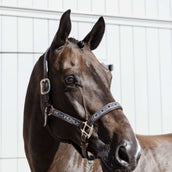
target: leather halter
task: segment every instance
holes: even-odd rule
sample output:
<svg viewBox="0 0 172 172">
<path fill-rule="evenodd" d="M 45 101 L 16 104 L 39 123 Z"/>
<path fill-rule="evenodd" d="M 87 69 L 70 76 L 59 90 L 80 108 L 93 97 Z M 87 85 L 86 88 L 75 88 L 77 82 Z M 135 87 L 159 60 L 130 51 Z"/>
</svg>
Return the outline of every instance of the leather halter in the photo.
<svg viewBox="0 0 172 172">
<path fill-rule="evenodd" d="M 43 60 L 43 78 L 40 82 L 41 103 L 41 105 L 42 111 L 44 115 L 44 128 L 47 124 L 47 120 L 48 116 L 54 116 L 74 126 L 80 130 L 81 134 L 81 144 L 80 146 L 82 150 L 82 155 L 89 160 L 92 160 L 93 158 L 89 156 L 88 155 L 87 149 L 88 145 L 88 140 L 92 135 L 94 128 L 94 123 L 100 119 L 102 117 L 108 113 L 114 110 L 119 109 L 123 110 L 122 109 L 121 105 L 117 102 L 113 102 L 109 103 L 103 107 L 91 116 L 89 117 L 87 121 L 82 121 L 63 112 L 53 107 L 54 106 L 50 104 L 50 100 L 49 93 L 51 89 L 49 77 L 48 79 L 48 63 L 49 49 L 45 52 Z"/>
</svg>

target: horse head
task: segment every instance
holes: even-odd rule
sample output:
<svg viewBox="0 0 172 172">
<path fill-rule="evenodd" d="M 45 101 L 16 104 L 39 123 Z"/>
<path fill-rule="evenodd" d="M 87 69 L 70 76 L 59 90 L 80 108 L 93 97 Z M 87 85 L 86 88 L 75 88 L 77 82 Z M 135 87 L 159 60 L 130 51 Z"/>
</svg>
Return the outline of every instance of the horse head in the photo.
<svg viewBox="0 0 172 172">
<path fill-rule="evenodd" d="M 140 146 L 130 125 L 121 107 L 117 102 L 114 106 L 118 105 L 118 107 L 108 111 L 107 109 L 111 102 L 116 103 L 111 93 L 110 88 L 112 76 L 110 71 L 103 66 L 97 59 L 91 50 L 94 50 L 99 44 L 103 36 L 105 28 L 105 23 L 103 17 L 100 17 L 92 29 L 81 42 L 73 38 L 68 38 L 71 30 L 70 9 L 62 15 L 58 30 L 49 49 L 48 58 L 48 69 L 49 67 L 48 75 L 51 85 L 50 98 L 52 106 L 62 112 L 71 116 L 66 118 L 74 117 L 71 119 L 77 119 L 84 122 L 81 128 L 71 124 L 67 121 L 52 115 L 48 116 L 46 125 L 49 129 L 51 133 L 56 139 L 73 144 L 80 154 L 83 156 L 99 158 L 102 164 L 103 169 L 108 169 L 108 171 L 113 171 L 117 169 L 132 170 L 136 168 L 140 154 Z M 101 109 L 106 111 L 106 113 L 96 120 L 90 120 L 92 116 Z M 82 150 L 83 142 L 86 144 L 84 146 L 86 154 Z M 87 123 L 89 121 L 91 125 Z"/>
</svg>

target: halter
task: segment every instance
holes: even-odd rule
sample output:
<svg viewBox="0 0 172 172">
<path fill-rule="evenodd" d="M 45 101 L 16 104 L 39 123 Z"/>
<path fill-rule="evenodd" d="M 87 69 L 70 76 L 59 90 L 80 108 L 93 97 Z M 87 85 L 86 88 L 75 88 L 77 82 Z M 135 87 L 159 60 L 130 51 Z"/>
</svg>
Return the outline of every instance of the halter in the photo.
<svg viewBox="0 0 172 172">
<path fill-rule="evenodd" d="M 117 102 L 113 102 L 109 103 L 103 107 L 91 116 L 89 117 L 87 121 L 82 121 L 63 112 L 53 107 L 50 103 L 49 93 L 51 89 L 51 86 L 50 81 L 48 77 L 48 62 L 49 50 L 48 48 L 44 55 L 43 62 L 43 78 L 40 82 L 40 86 L 41 100 L 42 111 L 44 115 L 44 128 L 47 124 L 47 120 L 48 116 L 54 116 L 74 126 L 80 130 L 81 134 L 81 144 L 80 146 L 82 150 L 82 153 L 83 157 L 89 159 L 87 160 L 92 160 L 93 158 L 89 156 L 87 151 L 88 143 L 89 138 L 91 137 L 94 129 L 94 123 L 104 116 L 105 115 L 110 112 L 117 109 L 122 109 L 121 105 Z"/>
</svg>

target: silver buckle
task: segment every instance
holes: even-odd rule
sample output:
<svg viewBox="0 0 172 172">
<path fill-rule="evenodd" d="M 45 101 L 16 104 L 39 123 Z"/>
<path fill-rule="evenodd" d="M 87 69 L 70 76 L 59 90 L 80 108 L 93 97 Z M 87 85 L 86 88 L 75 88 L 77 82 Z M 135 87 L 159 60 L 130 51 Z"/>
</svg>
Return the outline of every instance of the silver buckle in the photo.
<svg viewBox="0 0 172 172">
<path fill-rule="evenodd" d="M 40 91 L 42 95 L 48 94 L 50 91 L 50 80 L 47 78 L 43 79 L 40 81 Z M 46 81 L 48 84 L 48 89 L 44 91 L 43 88 L 43 83 L 44 85 Z"/>
<path fill-rule="evenodd" d="M 53 113 L 48 113 L 48 107 L 49 109 L 48 105 L 45 109 L 45 114 L 48 114 L 46 115 L 51 116 L 52 114 Z"/>
<path fill-rule="evenodd" d="M 82 123 L 84 124 L 84 126 L 82 130 L 81 128 L 81 133 L 86 135 L 88 139 L 90 138 L 93 132 L 93 125 L 91 126 L 90 127 L 87 123 L 87 121 Z M 89 129 L 89 133 L 86 132 L 86 129 Z"/>
</svg>

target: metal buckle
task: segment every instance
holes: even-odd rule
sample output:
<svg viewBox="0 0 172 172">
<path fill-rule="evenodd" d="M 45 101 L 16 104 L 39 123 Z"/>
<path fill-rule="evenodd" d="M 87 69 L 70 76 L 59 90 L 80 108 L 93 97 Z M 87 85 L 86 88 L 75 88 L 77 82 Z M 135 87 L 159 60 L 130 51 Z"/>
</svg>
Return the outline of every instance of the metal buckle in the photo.
<svg viewBox="0 0 172 172">
<path fill-rule="evenodd" d="M 48 113 L 48 108 L 52 108 L 50 107 L 52 106 L 48 107 L 48 105 L 45 109 L 45 112 L 44 112 L 47 116 L 51 116 L 52 114 L 53 113 Z"/>
<path fill-rule="evenodd" d="M 40 81 L 40 91 L 42 95 L 48 94 L 50 91 L 50 80 L 47 78 L 43 79 Z M 47 90 L 43 90 L 44 88 L 43 87 L 43 83 L 44 85 L 47 81 L 48 85 L 48 89 Z M 45 88 L 47 88 L 46 86 Z"/>
<path fill-rule="evenodd" d="M 87 121 L 82 123 L 84 124 L 84 126 L 82 130 L 81 128 L 81 133 L 86 135 L 88 139 L 90 138 L 93 132 L 93 125 L 91 126 L 90 127 L 87 123 Z M 87 129 L 89 129 L 89 133 L 86 132 Z"/>
</svg>

